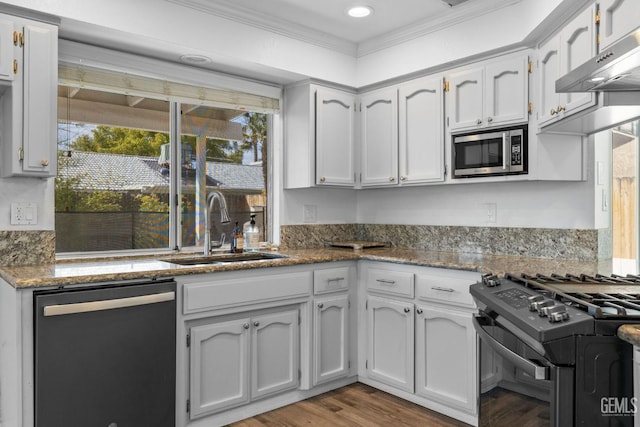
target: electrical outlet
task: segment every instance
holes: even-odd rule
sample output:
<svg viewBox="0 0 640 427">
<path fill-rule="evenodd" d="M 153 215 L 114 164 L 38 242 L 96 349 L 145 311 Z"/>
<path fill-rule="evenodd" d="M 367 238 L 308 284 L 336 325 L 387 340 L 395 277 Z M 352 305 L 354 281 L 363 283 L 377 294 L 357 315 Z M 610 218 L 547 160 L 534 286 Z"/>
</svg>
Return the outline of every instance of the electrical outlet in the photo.
<svg viewBox="0 0 640 427">
<path fill-rule="evenodd" d="M 19 202 L 21 203 L 11 203 L 11 225 L 33 225 L 37 224 L 37 204 L 31 203 Z"/>
<path fill-rule="evenodd" d="M 486 215 L 485 218 L 485 222 L 488 223 L 496 223 L 497 217 L 497 207 L 496 203 L 487 203 L 482 205 L 483 208 Z"/>
<path fill-rule="evenodd" d="M 313 223 L 317 222 L 317 205 L 303 205 L 303 222 L 306 223 Z"/>
</svg>

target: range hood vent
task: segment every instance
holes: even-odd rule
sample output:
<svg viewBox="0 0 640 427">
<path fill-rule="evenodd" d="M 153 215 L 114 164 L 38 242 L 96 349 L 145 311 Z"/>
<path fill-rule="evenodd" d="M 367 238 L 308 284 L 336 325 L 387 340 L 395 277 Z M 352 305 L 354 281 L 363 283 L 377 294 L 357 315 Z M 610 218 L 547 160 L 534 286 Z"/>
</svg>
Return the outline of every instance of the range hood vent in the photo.
<svg viewBox="0 0 640 427">
<path fill-rule="evenodd" d="M 567 92 L 577 92 L 600 91 L 604 92 L 627 91 L 640 91 L 640 27 L 593 58 L 562 77 L 556 81 L 556 92 L 560 93 Z"/>
</svg>

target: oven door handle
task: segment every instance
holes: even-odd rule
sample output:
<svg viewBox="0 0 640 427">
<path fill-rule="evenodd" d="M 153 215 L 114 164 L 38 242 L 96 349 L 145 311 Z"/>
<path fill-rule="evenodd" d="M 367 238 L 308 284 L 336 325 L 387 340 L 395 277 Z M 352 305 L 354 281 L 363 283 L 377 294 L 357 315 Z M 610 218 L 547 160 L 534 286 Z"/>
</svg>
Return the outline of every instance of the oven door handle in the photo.
<svg viewBox="0 0 640 427">
<path fill-rule="evenodd" d="M 480 323 L 478 316 L 474 316 L 473 321 L 474 327 L 479 337 L 493 349 L 499 355 L 521 369 L 526 373 L 537 380 L 545 380 L 549 379 L 549 368 L 547 367 L 541 366 L 513 352 L 499 342 L 488 333 L 485 330 Z"/>
</svg>

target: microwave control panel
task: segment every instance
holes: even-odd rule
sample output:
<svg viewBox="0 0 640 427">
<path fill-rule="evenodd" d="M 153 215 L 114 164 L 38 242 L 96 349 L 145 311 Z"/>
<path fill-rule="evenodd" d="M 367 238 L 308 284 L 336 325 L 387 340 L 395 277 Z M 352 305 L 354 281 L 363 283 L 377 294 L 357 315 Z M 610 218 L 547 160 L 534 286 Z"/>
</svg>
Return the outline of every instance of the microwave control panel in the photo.
<svg viewBox="0 0 640 427">
<path fill-rule="evenodd" d="M 522 165 L 522 135 L 512 135 L 511 138 L 511 166 L 518 166 Z"/>
</svg>

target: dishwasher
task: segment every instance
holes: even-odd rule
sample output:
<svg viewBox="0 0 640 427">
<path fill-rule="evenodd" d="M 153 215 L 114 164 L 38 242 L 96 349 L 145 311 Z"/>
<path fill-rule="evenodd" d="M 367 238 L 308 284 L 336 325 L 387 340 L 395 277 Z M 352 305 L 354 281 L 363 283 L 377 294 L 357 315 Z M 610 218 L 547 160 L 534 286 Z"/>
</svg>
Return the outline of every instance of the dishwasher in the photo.
<svg viewBox="0 0 640 427">
<path fill-rule="evenodd" d="M 172 279 L 119 282 L 104 285 L 34 291 L 34 399 L 36 427 L 173 427 L 175 423 L 176 345 L 176 282 Z"/>
</svg>

